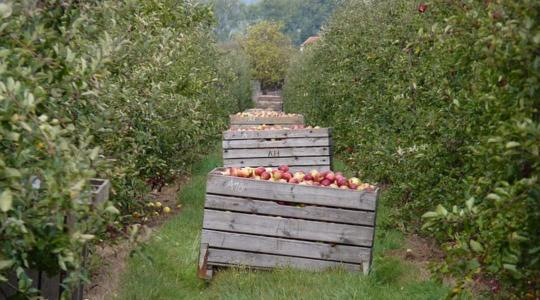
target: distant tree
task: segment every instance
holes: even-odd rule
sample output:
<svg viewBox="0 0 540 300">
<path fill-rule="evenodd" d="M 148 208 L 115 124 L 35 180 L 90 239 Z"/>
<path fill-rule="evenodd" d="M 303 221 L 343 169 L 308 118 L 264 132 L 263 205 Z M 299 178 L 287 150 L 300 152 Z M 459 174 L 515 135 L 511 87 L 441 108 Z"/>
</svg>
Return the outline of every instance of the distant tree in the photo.
<svg viewBox="0 0 540 300">
<path fill-rule="evenodd" d="M 265 21 L 262 21 L 248 28 L 246 36 L 241 42 L 244 49 L 249 58 L 253 78 L 259 80 L 261 83 L 263 91 L 272 88 L 278 88 L 282 86 L 288 66 L 290 57 L 292 53 L 291 41 L 281 30 L 282 24 Z"/>
</svg>

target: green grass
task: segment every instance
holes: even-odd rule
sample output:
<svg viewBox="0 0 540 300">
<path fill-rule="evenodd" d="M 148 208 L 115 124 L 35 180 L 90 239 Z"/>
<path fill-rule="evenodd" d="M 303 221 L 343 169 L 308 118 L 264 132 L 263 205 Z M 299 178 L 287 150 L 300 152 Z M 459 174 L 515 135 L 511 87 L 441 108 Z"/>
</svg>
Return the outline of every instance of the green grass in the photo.
<svg viewBox="0 0 540 300">
<path fill-rule="evenodd" d="M 373 271 L 369 276 L 338 270 L 316 273 L 287 269 L 271 271 L 253 271 L 242 269 L 222 269 L 215 273 L 211 284 L 207 285 L 196 277 L 196 271 L 201 230 L 206 176 L 207 172 L 221 164 L 220 153 L 215 152 L 195 167 L 192 179 L 182 190 L 179 201 L 183 206 L 182 213 L 164 224 L 149 242 L 136 254 L 129 259 L 127 272 L 122 276 L 118 299 L 139 299 L 144 300 L 159 299 L 258 299 L 443 299 L 448 291 L 446 287 L 430 281 L 422 281 L 418 279 L 418 271 L 415 266 L 397 258 L 384 255 L 385 250 L 402 248 L 403 236 L 399 231 L 384 229 L 377 229 Z M 384 205 L 379 204 L 378 219 L 385 218 L 387 210 Z M 339 168 L 344 169 L 345 165 L 338 163 Z"/>
</svg>

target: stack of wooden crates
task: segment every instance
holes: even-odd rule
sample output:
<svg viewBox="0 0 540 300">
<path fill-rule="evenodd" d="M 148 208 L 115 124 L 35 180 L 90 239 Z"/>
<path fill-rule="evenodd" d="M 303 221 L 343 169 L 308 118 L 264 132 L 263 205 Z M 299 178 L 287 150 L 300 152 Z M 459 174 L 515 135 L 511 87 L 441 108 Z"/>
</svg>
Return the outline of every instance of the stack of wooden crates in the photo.
<svg viewBox="0 0 540 300">
<path fill-rule="evenodd" d="M 199 277 L 207 280 L 211 279 L 215 267 L 240 266 L 263 269 L 290 267 L 316 271 L 336 267 L 341 267 L 351 271 L 369 272 L 372 260 L 372 250 L 375 231 L 376 209 L 379 191 L 362 191 L 338 189 L 308 185 L 302 185 L 251 179 L 223 175 L 225 168 L 218 168 L 208 174 L 198 273 Z M 291 172 L 316 170 L 327 171 L 332 169 L 332 132 L 330 128 L 309 128 L 305 126 L 303 116 L 284 114 L 279 117 L 263 119 L 243 114 L 231 116 L 231 129 L 223 133 L 223 153 L 224 167 L 276 167 L 288 164 Z M 278 129 L 268 129 L 268 125 L 274 125 Z"/>
</svg>

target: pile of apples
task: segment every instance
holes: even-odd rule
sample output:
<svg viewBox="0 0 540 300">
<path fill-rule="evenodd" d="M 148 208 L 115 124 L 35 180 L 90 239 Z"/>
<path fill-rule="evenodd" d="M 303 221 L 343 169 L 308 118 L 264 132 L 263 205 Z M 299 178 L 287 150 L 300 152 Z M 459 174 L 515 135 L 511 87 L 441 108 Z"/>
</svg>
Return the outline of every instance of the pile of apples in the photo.
<svg viewBox="0 0 540 300">
<path fill-rule="evenodd" d="M 310 129 L 317 129 L 321 128 L 318 126 L 312 127 L 313 126 L 297 125 L 289 125 L 285 126 L 281 125 L 267 125 L 263 124 L 263 125 L 254 126 L 245 128 L 237 128 L 229 129 L 229 131 L 251 131 L 272 130 L 291 130 Z"/>
<path fill-rule="evenodd" d="M 236 114 L 237 116 L 246 117 L 281 117 L 294 116 L 298 116 L 298 114 L 293 114 L 281 112 L 264 110 L 260 110 L 262 111 L 257 111 L 241 112 Z"/>
<path fill-rule="evenodd" d="M 222 175 L 271 181 L 293 184 L 318 186 L 351 190 L 359 190 L 374 191 L 376 187 L 367 183 L 362 183 L 359 178 L 353 177 L 348 179 L 340 172 L 325 171 L 321 172 L 313 170 L 308 173 L 301 171 L 293 173 L 289 172 L 289 166 L 283 165 L 276 169 L 263 167 L 253 168 L 248 167 L 240 168 L 231 167 L 222 172 Z"/>
</svg>

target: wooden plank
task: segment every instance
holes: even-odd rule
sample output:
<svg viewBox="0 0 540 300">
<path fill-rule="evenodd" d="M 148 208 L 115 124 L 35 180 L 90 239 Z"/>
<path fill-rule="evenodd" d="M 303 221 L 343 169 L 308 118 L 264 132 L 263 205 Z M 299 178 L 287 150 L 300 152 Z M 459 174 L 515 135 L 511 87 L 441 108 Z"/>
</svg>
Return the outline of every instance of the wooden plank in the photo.
<svg viewBox="0 0 540 300">
<path fill-rule="evenodd" d="M 373 228 L 369 227 L 353 225 L 329 223 L 296 219 L 283 218 L 239 213 L 228 212 L 205 209 L 204 214 L 203 229 L 209 229 L 270 236 L 297 239 L 335 243 L 371 247 L 373 235 L 372 237 Z"/>
<path fill-rule="evenodd" d="M 316 206 L 308 206 L 300 207 L 281 205 L 271 200 L 255 200 L 253 199 L 206 194 L 205 208 L 259 214 L 295 218 L 311 220 L 332 222 L 371 226 L 375 226 L 375 213 L 362 211 L 341 209 Z"/>
<path fill-rule="evenodd" d="M 277 157 L 293 157 L 316 156 L 331 156 L 330 147 L 294 147 L 290 148 L 262 149 L 223 149 L 223 159 L 246 158 L 254 158 Z"/>
<path fill-rule="evenodd" d="M 259 139 L 276 138 L 308 138 L 323 137 L 327 137 L 331 136 L 331 128 L 311 128 L 309 129 L 289 129 L 267 130 L 234 131 L 225 131 L 223 134 L 223 139 L 226 140 Z"/>
<path fill-rule="evenodd" d="M 339 262 L 358 263 L 366 262 L 370 260 L 370 248 L 340 245 L 334 245 L 322 243 L 257 236 L 255 235 L 233 233 L 208 230 L 203 230 L 202 235 L 202 242 L 208 244 L 210 248 L 217 248 L 280 255 L 327 260 Z"/>
<path fill-rule="evenodd" d="M 321 271 L 331 268 L 335 268 L 342 267 L 350 271 L 360 271 L 360 265 L 312 259 L 264 254 L 228 250 L 214 249 L 210 249 L 208 258 L 209 264 L 225 266 L 246 266 L 254 268 L 268 268 L 285 267 L 289 266 L 304 270 Z"/>
<path fill-rule="evenodd" d="M 301 115 L 284 116 L 274 117 L 265 117 L 245 116 L 230 115 L 230 125 L 255 125 L 268 124 L 266 125 L 275 124 L 295 124 L 304 125 L 304 117 Z"/>
<path fill-rule="evenodd" d="M 309 156 L 307 157 L 277 157 L 255 158 L 223 159 L 224 166 L 252 167 L 256 166 L 278 167 L 281 165 L 293 165 L 297 166 L 310 165 L 330 165 L 330 158 L 327 156 Z"/>
<path fill-rule="evenodd" d="M 60 276 L 59 274 L 51 276 L 49 276 L 44 272 L 40 272 L 41 274 L 41 287 L 40 285 L 41 294 L 45 299 L 54 300 L 59 300 L 60 298 Z"/>
<path fill-rule="evenodd" d="M 207 193 L 234 196 L 292 202 L 335 207 L 374 211 L 376 206 L 376 202 L 378 191 L 371 192 L 365 191 L 347 190 L 324 187 L 302 185 L 274 182 L 228 176 L 227 177 L 218 173 L 224 169 L 217 169 L 209 174 L 207 182 Z"/>
<path fill-rule="evenodd" d="M 257 148 L 278 148 L 301 147 L 313 147 L 330 146 L 330 139 L 327 137 L 323 138 L 293 138 L 278 140 L 267 140 L 263 139 L 255 140 L 257 139 L 249 140 L 226 140 L 222 142 L 223 149 L 234 149 Z"/>
</svg>

